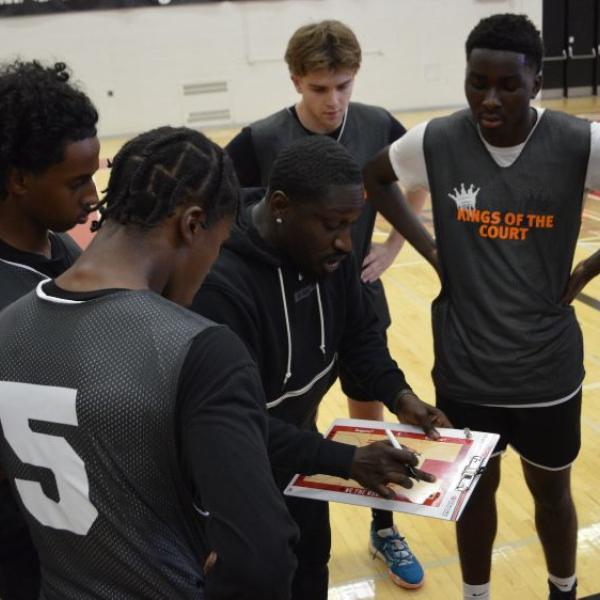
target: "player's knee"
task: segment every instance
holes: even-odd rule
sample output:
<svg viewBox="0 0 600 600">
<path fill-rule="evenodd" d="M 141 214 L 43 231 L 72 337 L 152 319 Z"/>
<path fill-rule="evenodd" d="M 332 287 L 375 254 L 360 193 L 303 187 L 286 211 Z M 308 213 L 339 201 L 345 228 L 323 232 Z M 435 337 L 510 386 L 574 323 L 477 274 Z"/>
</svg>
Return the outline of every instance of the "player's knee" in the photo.
<svg viewBox="0 0 600 600">
<path fill-rule="evenodd" d="M 569 486 L 549 486 L 546 490 L 540 489 L 532 490 L 535 504 L 537 508 L 549 512 L 555 513 L 559 515 L 565 512 L 569 512 L 574 509 L 574 504 Z"/>
</svg>

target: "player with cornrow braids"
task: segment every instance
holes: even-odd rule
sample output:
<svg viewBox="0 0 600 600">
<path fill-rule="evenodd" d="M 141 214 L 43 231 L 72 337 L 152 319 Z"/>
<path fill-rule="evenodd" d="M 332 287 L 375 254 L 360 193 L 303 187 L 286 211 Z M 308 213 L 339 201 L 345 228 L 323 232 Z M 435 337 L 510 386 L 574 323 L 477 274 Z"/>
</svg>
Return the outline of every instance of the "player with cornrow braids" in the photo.
<svg viewBox="0 0 600 600">
<path fill-rule="evenodd" d="M 197 131 L 165 127 L 143 134 L 130 142 L 116 155 L 95 238 L 76 263 L 56 280 L 46 281 L 0 315 L 0 420 L 13 423 L 13 434 L 0 438 L 0 460 L 11 481 L 16 482 L 20 501 L 40 556 L 42 568 L 42 596 L 48 600 L 162 598 L 193 599 L 288 600 L 295 563 L 292 548 L 298 534 L 274 483 L 266 451 L 267 425 L 260 377 L 244 346 L 231 331 L 177 305 L 188 305 L 215 258 L 237 212 L 239 188 L 231 163 L 222 150 Z M 28 430 L 27 421 L 40 422 L 46 436 Z M 35 489 L 21 487 L 20 481 L 29 478 Z"/>
<path fill-rule="evenodd" d="M 36 61 L 17 61 L 0 66 L 0 282 L 0 310 L 33 289 L 44 278 L 57 276 L 74 263 L 81 250 L 65 232 L 78 223 L 84 223 L 98 200 L 92 176 L 99 167 L 99 143 L 96 136 L 97 111 L 87 96 L 70 83 L 69 71 L 64 63 L 46 66 Z M 20 514 L 7 481 L 0 482 L 0 597 L 7 600 L 37 600 L 39 593 L 39 561 L 23 518 Z"/>
<path fill-rule="evenodd" d="M 207 143 L 207 139 L 197 135 L 195 140 L 189 130 L 164 127 L 141 135 L 126 144 L 119 154 L 120 160 L 113 165 L 106 197 L 100 205 L 101 220 L 92 227 L 97 230 L 104 219 L 111 219 L 123 224 L 130 223 L 150 228 L 175 211 L 177 204 L 185 198 L 181 190 L 188 189 L 191 193 L 206 197 L 210 203 L 205 206 L 207 217 L 207 226 L 231 210 L 230 203 L 236 198 L 237 188 L 233 188 L 235 181 L 229 162 L 225 161 L 217 146 Z M 197 167 L 198 162 L 212 164 L 207 178 Z"/>
</svg>

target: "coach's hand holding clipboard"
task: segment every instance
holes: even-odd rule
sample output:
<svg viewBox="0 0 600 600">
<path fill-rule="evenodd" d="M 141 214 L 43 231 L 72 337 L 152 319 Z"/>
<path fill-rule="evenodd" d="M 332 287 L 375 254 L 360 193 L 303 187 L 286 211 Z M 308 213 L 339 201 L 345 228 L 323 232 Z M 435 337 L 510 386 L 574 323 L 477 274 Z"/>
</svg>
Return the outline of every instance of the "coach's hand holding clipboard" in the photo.
<svg viewBox="0 0 600 600">
<path fill-rule="evenodd" d="M 434 440 L 439 438 L 439 434 L 435 427 L 452 428 L 452 424 L 443 412 L 439 409 L 423 401 L 410 389 L 406 388 L 398 393 L 396 400 L 395 413 L 398 419 L 402 423 L 421 427 L 429 438 Z"/>
</svg>

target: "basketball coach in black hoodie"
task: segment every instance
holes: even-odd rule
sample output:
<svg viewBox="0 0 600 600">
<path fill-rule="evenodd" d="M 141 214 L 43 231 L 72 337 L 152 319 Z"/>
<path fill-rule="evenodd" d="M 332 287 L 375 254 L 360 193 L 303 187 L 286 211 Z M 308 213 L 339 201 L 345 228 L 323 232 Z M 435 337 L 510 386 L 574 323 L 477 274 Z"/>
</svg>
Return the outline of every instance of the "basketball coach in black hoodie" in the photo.
<svg viewBox="0 0 600 600">
<path fill-rule="evenodd" d="M 295 472 L 321 473 L 353 478 L 387 496 L 386 483 L 394 480 L 409 486 L 403 466 L 396 467 L 398 479 L 370 479 L 370 467 L 381 470 L 379 453 L 393 450 L 382 443 L 359 449 L 323 439 L 317 432 L 316 417 L 319 404 L 337 377 L 337 362 L 343 361 L 373 398 L 380 399 L 403 422 L 419 425 L 435 437 L 435 426 L 451 426 L 442 412 L 420 400 L 411 390 L 403 374 L 390 355 L 377 323 L 377 314 L 362 292 L 358 265 L 352 253 L 351 228 L 360 215 L 364 194 L 360 169 L 346 149 L 326 136 L 310 136 L 286 147 L 274 163 L 266 195 L 259 202 L 245 204 L 231 236 L 194 301 L 193 308 L 210 319 L 226 324 L 242 338 L 259 368 L 270 414 L 270 457 L 277 483 L 282 490 Z M 327 598 L 330 535 L 328 503 L 286 497 L 287 506 L 301 529 L 301 539 L 296 551 L 299 563 L 293 587 L 293 600 L 319 600 Z"/>
</svg>

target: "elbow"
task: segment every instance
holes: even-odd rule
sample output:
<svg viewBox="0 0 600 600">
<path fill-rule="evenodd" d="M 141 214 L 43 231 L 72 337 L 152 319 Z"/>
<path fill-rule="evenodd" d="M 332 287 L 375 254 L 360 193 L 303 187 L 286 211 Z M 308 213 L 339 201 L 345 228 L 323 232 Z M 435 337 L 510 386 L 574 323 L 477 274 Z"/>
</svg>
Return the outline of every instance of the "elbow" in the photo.
<svg viewBox="0 0 600 600">
<path fill-rule="evenodd" d="M 370 163 L 368 163 L 363 170 L 363 180 L 365 191 L 366 201 L 370 202 L 377 210 L 379 206 L 379 200 L 381 196 L 381 185 L 371 167 L 369 167 Z"/>
<path fill-rule="evenodd" d="M 364 184 L 367 191 L 378 181 L 375 175 L 373 160 L 367 162 L 362 171 L 362 175 Z"/>
<path fill-rule="evenodd" d="M 387 177 L 382 171 L 377 157 L 365 165 L 362 172 L 363 179 L 366 195 L 366 199 L 378 210 L 380 210 L 395 180 Z"/>
</svg>

